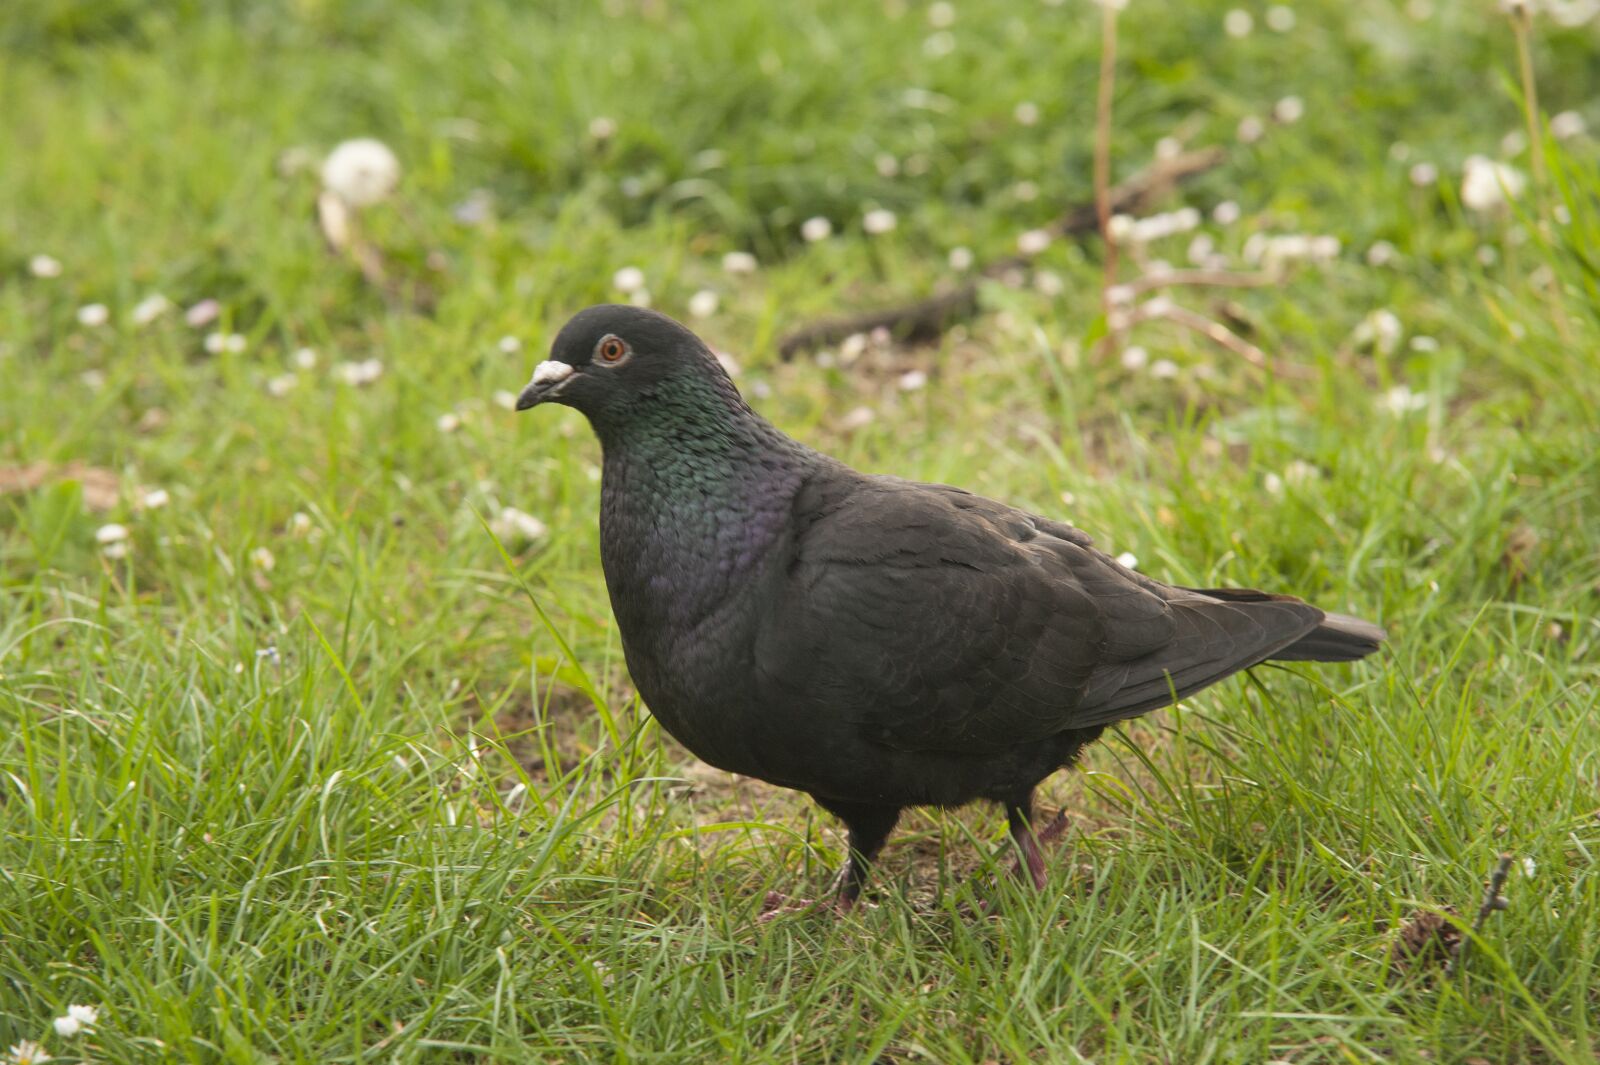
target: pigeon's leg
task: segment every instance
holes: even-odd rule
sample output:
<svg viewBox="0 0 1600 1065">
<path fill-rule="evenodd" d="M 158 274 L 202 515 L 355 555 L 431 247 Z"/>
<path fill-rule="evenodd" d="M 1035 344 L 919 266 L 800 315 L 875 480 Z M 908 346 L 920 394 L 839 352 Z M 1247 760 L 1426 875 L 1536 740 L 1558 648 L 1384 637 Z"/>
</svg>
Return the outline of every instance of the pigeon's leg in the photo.
<svg viewBox="0 0 1600 1065">
<path fill-rule="evenodd" d="M 846 913 L 853 909 L 859 899 L 874 861 L 898 821 L 901 812 L 899 807 L 836 803 L 818 799 L 819 803 L 845 821 L 848 829 L 849 857 L 842 875 L 835 907 L 839 912 Z"/>
<path fill-rule="evenodd" d="M 1007 803 L 1009 830 L 1021 853 L 1012 871 L 1017 874 L 1026 869 L 1036 889 L 1043 891 L 1047 882 L 1045 861 L 1041 849 L 1041 844 L 1050 844 L 1059 838 L 1067 826 L 1065 810 L 1060 811 L 1050 823 L 1036 835 L 1032 828 L 1033 801 L 1031 792 L 1020 801 Z"/>
<path fill-rule="evenodd" d="M 817 798 L 818 803 L 844 821 L 848 831 L 849 857 L 845 866 L 835 880 L 837 891 L 833 904 L 834 910 L 841 915 L 851 912 L 858 902 L 870 871 L 870 866 L 898 821 L 901 809 L 897 807 L 842 802 Z M 792 899 L 775 892 L 767 894 L 761 920 L 768 920 L 782 913 L 813 908 L 817 901 L 806 899 Z"/>
</svg>

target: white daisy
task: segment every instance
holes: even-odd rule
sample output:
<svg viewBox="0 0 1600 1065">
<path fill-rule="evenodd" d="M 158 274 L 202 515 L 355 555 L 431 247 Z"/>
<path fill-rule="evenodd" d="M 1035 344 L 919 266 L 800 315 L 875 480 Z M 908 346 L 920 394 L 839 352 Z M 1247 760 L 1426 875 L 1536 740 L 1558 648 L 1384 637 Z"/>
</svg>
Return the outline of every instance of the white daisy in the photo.
<svg viewBox="0 0 1600 1065">
<path fill-rule="evenodd" d="M 1569 110 L 1558 113 L 1550 119 L 1550 131 L 1552 136 L 1559 140 L 1571 139 L 1585 132 L 1586 124 L 1583 115 L 1576 111 Z"/>
<path fill-rule="evenodd" d="M 897 219 L 895 212 L 882 208 L 869 211 L 863 216 L 862 223 L 863 228 L 869 235 L 881 235 L 896 229 Z"/>
<path fill-rule="evenodd" d="M 626 266 L 617 270 L 613 276 L 613 287 L 625 294 L 631 294 L 644 288 L 647 281 L 642 270 L 633 266 Z"/>
<path fill-rule="evenodd" d="M 491 529 L 496 537 L 502 541 L 533 540 L 541 538 L 547 534 L 547 525 L 534 516 L 514 507 L 502 507 L 498 514 L 490 523 Z"/>
<path fill-rule="evenodd" d="M 1048 230 L 1042 229 L 1033 229 L 1023 232 L 1018 238 L 1017 245 L 1020 253 L 1024 255 L 1036 255 L 1047 249 L 1052 242 L 1052 236 Z"/>
<path fill-rule="evenodd" d="M 62 262 L 47 254 L 36 254 L 29 259 L 29 271 L 33 276 L 43 279 L 52 279 L 60 276 L 63 271 Z"/>
<path fill-rule="evenodd" d="M 1464 206 L 1480 213 L 1494 211 L 1506 205 L 1508 201 L 1519 196 L 1527 180 L 1520 172 L 1507 164 L 1491 160 L 1481 155 L 1473 155 L 1466 159 L 1460 196 Z"/>
<path fill-rule="evenodd" d="M 800 231 L 804 240 L 815 243 L 827 239 L 833 232 L 832 222 L 828 218 L 821 216 L 815 216 L 802 223 Z"/>
<path fill-rule="evenodd" d="M 138 302 L 131 311 L 131 320 L 137 325 L 145 325 L 166 313 L 172 306 L 170 300 L 159 292 L 148 296 Z"/>
<path fill-rule="evenodd" d="M 701 319 L 709 318 L 717 312 L 719 305 L 719 297 L 715 291 L 708 289 L 702 289 L 691 296 L 687 305 L 688 312 L 693 317 Z"/>
</svg>

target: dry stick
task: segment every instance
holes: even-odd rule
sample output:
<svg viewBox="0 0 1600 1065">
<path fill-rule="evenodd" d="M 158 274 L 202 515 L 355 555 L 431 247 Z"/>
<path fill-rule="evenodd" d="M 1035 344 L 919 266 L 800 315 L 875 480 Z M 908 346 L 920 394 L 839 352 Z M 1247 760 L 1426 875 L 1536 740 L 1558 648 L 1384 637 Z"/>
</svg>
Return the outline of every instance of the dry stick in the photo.
<svg viewBox="0 0 1600 1065">
<path fill-rule="evenodd" d="M 906 342 L 936 339 L 952 322 L 976 313 L 980 279 L 994 278 L 1010 270 L 1027 266 L 1034 256 L 1021 254 L 997 261 L 983 269 L 978 277 L 915 302 L 816 321 L 790 332 L 779 343 L 779 355 L 786 360 L 803 351 L 844 340 L 850 336 L 884 327 Z M 1171 187 L 1217 167 L 1226 153 L 1218 146 L 1160 160 L 1109 191 L 1109 202 L 1112 213 L 1134 213 Z M 1097 204 L 1092 202 L 1071 208 L 1047 228 L 1053 237 L 1078 238 L 1099 231 Z"/>
<path fill-rule="evenodd" d="M 1098 228 L 1103 243 L 1104 255 L 1102 295 L 1102 310 L 1108 317 L 1112 310 L 1110 291 L 1115 284 L 1117 275 L 1117 245 L 1110 233 L 1111 208 L 1109 191 L 1110 179 L 1110 140 L 1115 69 L 1116 15 L 1118 4 L 1109 0 L 1102 0 L 1102 43 L 1098 81 L 1093 179 Z"/>
<path fill-rule="evenodd" d="M 1196 332 L 1237 355 L 1251 365 L 1280 377 L 1311 379 L 1316 375 L 1313 370 L 1293 364 L 1275 363 L 1259 348 L 1240 337 L 1222 324 L 1199 313 L 1165 300 L 1154 299 L 1124 314 L 1116 326 L 1100 343 L 1107 344 L 1127 334 L 1135 326 L 1151 321 L 1162 320 Z"/>
<path fill-rule="evenodd" d="M 1458 971 L 1466 956 L 1471 939 L 1481 932 L 1491 912 L 1506 909 L 1509 904 L 1501 892 L 1508 878 L 1513 858 L 1512 854 L 1508 852 L 1500 855 L 1496 866 L 1490 876 L 1481 905 L 1471 927 L 1471 936 L 1463 937 L 1459 942 L 1446 968 L 1446 976 L 1452 976 Z"/>
<path fill-rule="evenodd" d="M 1279 275 L 1266 272 L 1248 273 L 1214 270 L 1171 270 L 1166 272 L 1146 274 L 1114 288 L 1125 290 L 1129 296 L 1135 296 L 1147 291 L 1178 286 L 1235 287 L 1243 288 L 1272 286 L 1283 281 Z"/>
</svg>

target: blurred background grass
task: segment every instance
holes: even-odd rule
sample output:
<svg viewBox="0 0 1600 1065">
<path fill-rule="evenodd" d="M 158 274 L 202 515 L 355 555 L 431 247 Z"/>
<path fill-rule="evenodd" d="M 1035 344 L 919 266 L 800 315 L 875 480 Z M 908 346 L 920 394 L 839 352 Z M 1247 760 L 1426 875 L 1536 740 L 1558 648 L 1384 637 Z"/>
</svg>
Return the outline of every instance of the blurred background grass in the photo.
<svg viewBox="0 0 1600 1065">
<path fill-rule="evenodd" d="M 1088 3 L 198 3 L 21 1 L 0 17 L 0 825 L 0 1045 L 41 1037 L 73 1001 L 103 1007 L 90 1040 L 49 1039 L 51 1054 L 118 1060 L 669 1060 L 1592 1061 L 1597 947 L 1595 609 L 1600 581 L 1595 159 L 1597 21 L 1581 1 L 1541 5 L 1529 28 L 1542 114 L 1573 113 L 1544 144 L 1551 174 L 1508 203 L 1474 211 L 1460 196 L 1466 160 L 1487 155 L 1531 177 L 1511 20 L 1490 3 L 1303 2 L 1277 7 L 1207 3 L 1133 2 L 1121 16 L 1113 152 L 1117 179 L 1147 167 L 1165 139 L 1227 149 L 1223 163 L 1157 205 L 1200 209 L 1199 228 L 1152 244 L 1122 276 L 1213 256 L 1242 269 L 1257 235 L 1336 237 L 1339 253 L 1266 287 L 1178 293 L 1295 372 L 1268 376 L 1191 333 L 1151 323 L 1129 337 L 1145 359 L 1098 350 L 1099 243 L 1055 242 L 1028 271 L 981 286 L 983 313 L 932 347 L 856 346 L 780 363 L 775 339 L 813 317 L 917 297 L 957 278 L 956 248 L 983 264 L 1014 254 L 1019 236 L 1088 199 L 1100 12 Z M 1004 835 L 990 811 L 919 815 L 885 856 L 876 909 L 856 920 L 752 921 L 764 888 L 819 890 L 842 847 L 830 824 L 778 792 L 706 771 L 656 731 L 629 691 L 597 564 L 598 449 L 574 413 L 502 409 L 567 314 L 618 292 L 621 268 L 636 267 L 654 305 L 681 318 L 702 292 L 699 332 L 738 362 L 740 387 L 786 430 L 863 468 L 955 483 L 1073 521 L 1165 580 L 1271 586 L 1384 621 L 1394 642 L 1382 663 L 1317 674 L 1271 670 L 1129 727 L 1054 786 L 1077 820 L 1046 899 L 1003 892 L 1003 918 L 976 922 L 957 909 Z M 352 136 L 380 137 L 401 160 L 399 191 L 356 219 L 387 274 L 382 286 L 324 243 L 315 212 L 322 156 Z M 1386 964 L 1393 931 L 1419 908 L 1475 910 L 1482 876 L 1503 848 L 1520 859 L 1509 894 L 1462 978 Z M 159 292 L 173 308 L 141 325 L 134 308 Z M 894 211 L 892 232 L 862 232 L 872 210 Z M 193 327 L 184 312 L 211 299 L 218 317 Z M 351 385 L 346 367 L 373 360 L 377 379 Z M 727 252 L 753 254 L 754 272 L 728 273 Z"/>
</svg>

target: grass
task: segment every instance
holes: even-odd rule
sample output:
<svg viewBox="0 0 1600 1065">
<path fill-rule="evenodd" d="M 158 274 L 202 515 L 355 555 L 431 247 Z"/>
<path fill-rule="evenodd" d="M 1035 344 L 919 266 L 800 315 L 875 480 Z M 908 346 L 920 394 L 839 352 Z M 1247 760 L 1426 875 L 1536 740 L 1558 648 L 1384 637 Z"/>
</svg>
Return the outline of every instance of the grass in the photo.
<svg viewBox="0 0 1600 1065">
<path fill-rule="evenodd" d="M 1163 378 L 1096 353 L 1099 247 L 1057 243 L 1040 260 L 1062 290 L 986 285 L 984 314 L 937 347 L 778 363 L 775 337 L 813 316 L 927 291 L 957 245 L 991 261 L 1089 190 L 1098 20 L 1093 10 L 1021 0 L 960 3 L 946 40 L 919 4 L 449 4 L 304 1 L 267 5 L 28 0 L 1 15 L 0 150 L 0 475 L 33 485 L 0 498 L 0 1046 L 45 1036 L 70 1002 L 102 1007 L 92 1035 L 45 1040 L 57 1058 L 123 1061 L 594 1060 L 618 1061 L 1592 1062 L 1600 933 L 1596 605 L 1600 598 L 1600 296 L 1594 140 L 1548 141 L 1549 184 L 1502 213 L 1474 214 L 1458 201 L 1460 163 L 1522 126 L 1511 25 L 1485 6 L 1297 3 L 1293 29 L 1226 36 L 1223 4 L 1138 2 L 1121 15 L 1115 174 L 1140 168 L 1162 136 L 1227 145 L 1226 164 L 1169 199 L 1208 210 L 1204 231 L 1235 261 L 1252 233 L 1333 234 L 1342 253 L 1270 287 L 1178 297 L 1230 322 L 1299 376 L 1267 376 L 1187 333 L 1143 325 L 1132 339 L 1180 371 Z M 742 363 L 741 384 L 783 428 L 864 468 L 955 483 L 1076 522 L 1163 579 L 1290 590 L 1389 626 L 1385 656 L 1357 667 L 1266 669 L 1122 729 L 1049 787 L 1075 825 L 1037 898 L 1004 879 L 1003 819 L 987 809 L 913 815 L 888 848 L 861 916 L 754 921 L 764 891 L 817 892 L 842 854 L 835 826 L 788 794 L 699 767 L 632 698 L 597 564 L 597 446 L 571 411 L 514 417 L 489 397 L 519 385 L 566 314 L 605 297 L 623 265 L 642 268 L 657 306 L 681 317 L 691 292 L 715 289 L 722 307 L 698 328 Z M 316 176 L 280 166 L 286 151 L 364 133 L 393 144 L 407 169 L 400 195 L 360 219 L 390 271 L 386 292 L 324 248 L 311 220 Z M 1389 943 L 1414 912 L 1453 906 L 1469 921 L 1499 852 L 1518 858 L 1507 896 L 1454 978 L 1425 963 L 1390 972 Z M 1547 114 L 1595 99 L 1594 30 L 1537 18 L 1531 52 Z M 221 321 L 195 330 L 175 311 L 141 328 L 127 316 L 157 290 L 183 307 L 214 297 Z M 1306 117 L 1240 144 L 1237 126 L 1293 93 Z M 509 504 L 540 517 L 548 534 L 499 544 L 486 526 Z M 1402 327 L 1394 346 L 1350 339 L 1381 308 Z M 266 390 L 302 345 L 319 353 L 285 397 Z M 342 384 L 335 364 L 373 357 L 385 370 L 369 387 Z M 131 530 L 127 557 L 106 557 L 95 531 L 113 521 Z M 493 197 L 489 220 L 467 225 L 452 212 L 477 189 Z M 867 239 L 859 218 L 875 206 L 898 212 L 894 233 Z M 214 328 L 243 333 L 245 349 L 206 355 L 200 338 Z M 1001 897 L 999 917 L 969 917 L 974 886 Z M 757 274 L 723 274 L 728 250 L 754 251 Z M 821 213 L 838 235 L 808 245 L 798 225 Z M 1424 397 L 1415 411 L 1385 410 L 1398 385 Z M 78 324 L 87 303 L 108 304 L 109 324 Z M 56 279 L 29 273 L 41 252 L 63 264 Z M 1223 200 L 1242 206 L 1237 223 L 1208 220 Z M 1188 235 L 1149 254 L 1182 263 Z M 1425 160 L 1443 176 L 1419 187 L 1408 171 Z"/>
</svg>

